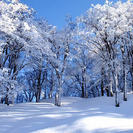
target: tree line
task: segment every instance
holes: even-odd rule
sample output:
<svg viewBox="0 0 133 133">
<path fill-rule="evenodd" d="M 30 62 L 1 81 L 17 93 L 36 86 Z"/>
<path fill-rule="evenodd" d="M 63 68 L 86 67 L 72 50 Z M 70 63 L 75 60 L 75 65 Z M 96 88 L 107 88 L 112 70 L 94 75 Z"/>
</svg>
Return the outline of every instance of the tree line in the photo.
<svg viewBox="0 0 133 133">
<path fill-rule="evenodd" d="M 1 103 L 9 104 L 11 102 L 19 103 L 20 102 L 30 102 L 34 101 L 38 102 L 42 99 L 51 98 L 55 98 L 55 105 L 61 106 L 61 96 L 79 96 L 84 98 L 88 98 L 100 96 L 115 96 L 115 104 L 118 108 L 120 105 L 119 98 L 120 92 L 122 92 L 124 101 L 127 101 L 127 92 L 133 91 L 133 13 L 133 3 L 129 0 L 125 2 L 117 1 L 119 2 L 114 3 L 106 1 L 103 5 L 98 4 L 96 5 L 92 5 L 85 13 L 74 20 L 71 16 L 66 16 L 66 25 L 61 30 L 57 30 L 55 26 L 51 25 L 44 19 L 37 18 L 34 10 L 17 0 L 2 0 L 0 3 L 0 95 Z"/>
</svg>

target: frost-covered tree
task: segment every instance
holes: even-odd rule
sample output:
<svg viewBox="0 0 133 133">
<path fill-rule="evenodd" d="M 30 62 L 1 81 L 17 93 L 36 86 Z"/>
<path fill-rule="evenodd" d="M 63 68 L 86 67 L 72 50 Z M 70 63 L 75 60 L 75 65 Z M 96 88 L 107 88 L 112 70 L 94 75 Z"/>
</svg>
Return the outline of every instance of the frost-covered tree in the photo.
<svg viewBox="0 0 133 133">
<path fill-rule="evenodd" d="M 49 44 L 48 40 L 49 34 L 47 28 L 51 27 L 44 23 L 43 28 L 40 26 L 42 26 L 41 22 L 40 22 L 34 18 L 33 14 L 33 10 L 31 9 L 27 6 L 23 4 L 18 1 L 10 0 L 11 1 L 2 0 L 4 1 L 0 1 L 0 48 L 1 52 L 0 59 L 0 67 L 3 68 L 5 67 L 10 69 L 9 74 L 12 80 L 17 80 L 17 76 L 21 76 L 19 74 L 24 67 L 30 64 L 35 65 L 39 67 L 43 60 L 44 55 L 53 55 L 51 54 L 50 53 Z M 46 28 L 47 31 L 42 30 Z"/>
<path fill-rule="evenodd" d="M 44 88 L 43 84 L 45 84 L 43 83 L 47 81 L 45 79 L 47 71 L 47 67 L 48 63 L 47 64 L 47 59 L 51 59 L 54 55 L 53 51 L 51 50 L 51 46 L 49 40 L 49 38 L 52 38 L 53 31 L 54 33 L 56 30 L 54 26 L 48 24 L 47 21 L 43 20 L 37 20 L 33 23 L 36 24 L 37 31 L 39 35 L 37 42 L 36 41 L 37 48 L 33 49 L 35 50 L 30 51 L 29 60 L 32 63 L 29 65 L 31 69 L 32 69 L 30 73 L 33 73 L 34 77 L 32 80 L 33 80 L 34 78 L 36 87 L 34 89 L 36 90 L 35 94 L 36 100 L 36 102 L 39 102 L 41 97 L 42 89 L 43 88 Z"/>
<path fill-rule="evenodd" d="M 75 39 L 74 37 L 73 41 L 73 45 L 70 51 L 71 51 L 71 61 L 70 59 L 69 64 L 66 71 L 66 76 L 67 76 L 69 80 L 66 80 L 67 84 L 67 88 L 71 88 L 72 89 L 68 91 L 70 91 L 69 94 L 72 93 L 76 96 L 80 96 L 84 98 L 87 97 L 88 97 L 89 86 L 91 79 L 90 80 L 92 73 L 91 73 L 93 62 L 93 58 L 89 51 L 88 50 L 86 46 L 87 45 L 81 44 L 84 42 Z"/>
<path fill-rule="evenodd" d="M 50 37 L 49 40 L 50 44 L 51 42 L 51 49 L 54 54 L 54 55 L 50 60 L 50 58 L 48 59 L 55 72 L 58 83 L 57 84 L 57 91 L 55 97 L 55 105 L 60 106 L 61 106 L 61 97 L 63 93 L 63 85 L 65 77 L 64 78 L 64 73 L 66 69 L 68 60 L 70 56 L 70 48 L 72 41 L 74 26 L 71 19 L 69 17 L 68 21 L 68 25 L 61 31 L 54 33 L 53 34 L 52 40 Z"/>
<path fill-rule="evenodd" d="M 5 100 L 5 104 L 9 105 L 9 101 L 13 101 L 11 102 L 14 103 L 14 100 L 17 94 L 17 92 L 22 91 L 22 86 L 20 84 L 19 85 L 17 81 L 12 79 L 12 78 L 9 74 L 9 70 L 5 68 L 1 69 L 0 70 L 0 94 L 1 102 L 3 103 Z"/>
<path fill-rule="evenodd" d="M 25 42 L 21 35 L 22 31 L 25 32 L 27 28 L 26 29 L 27 20 L 30 16 L 32 11 L 25 5 L 22 4 L 18 2 L 10 1 L 2 0 L 4 1 L 0 1 L 0 40 L 0 52 L 1 50 L 0 57 L 0 65 L 1 69 L 4 69 L 4 67 L 9 68 L 10 71 L 9 72 L 10 80 L 15 80 L 18 73 L 24 66 L 24 65 L 23 61 L 19 59 L 21 52 L 25 49 L 23 49 L 26 44 L 26 40 Z M 21 63 L 20 63 L 21 61 L 23 62 Z M 7 90 L 8 92 L 8 89 Z"/>
<path fill-rule="evenodd" d="M 118 71 L 120 71 L 121 62 L 119 57 L 120 53 L 120 49 L 121 45 L 126 45 L 128 44 L 123 44 L 121 40 L 125 34 L 133 30 L 131 25 L 132 21 L 132 13 L 131 15 L 132 9 L 132 2 L 130 1 L 123 3 L 119 1 L 120 2 L 113 3 L 107 2 L 103 5 L 99 5 L 94 6 L 86 12 L 86 14 L 78 18 L 78 22 L 79 27 L 78 30 L 79 36 L 85 40 L 88 47 L 95 53 L 99 55 L 99 62 L 100 66 L 97 65 L 98 68 L 104 69 L 108 74 L 108 87 L 110 92 L 112 93 L 113 87 L 112 89 L 113 85 L 115 89 L 116 101 L 116 106 L 119 106 L 118 96 L 119 92 L 118 86 L 119 87 L 118 75 Z"/>
</svg>

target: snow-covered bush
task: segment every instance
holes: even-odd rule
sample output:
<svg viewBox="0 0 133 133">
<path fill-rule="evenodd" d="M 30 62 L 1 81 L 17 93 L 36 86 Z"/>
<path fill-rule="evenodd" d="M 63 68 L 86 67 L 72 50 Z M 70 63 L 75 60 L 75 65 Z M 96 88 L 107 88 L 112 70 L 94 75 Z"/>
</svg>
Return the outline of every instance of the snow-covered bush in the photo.
<svg viewBox="0 0 133 133">
<path fill-rule="evenodd" d="M 6 103 L 7 105 L 9 100 L 10 101 L 14 102 L 14 98 L 16 97 L 17 93 L 21 91 L 22 89 L 21 85 L 19 85 L 17 81 L 12 79 L 12 78 L 9 74 L 9 72 L 10 70 L 6 68 L 2 68 L 4 69 L 0 69 L 0 98 L 4 100 L 5 100 L 5 103 L 7 98 L 7 103 Z"/>
</svg>

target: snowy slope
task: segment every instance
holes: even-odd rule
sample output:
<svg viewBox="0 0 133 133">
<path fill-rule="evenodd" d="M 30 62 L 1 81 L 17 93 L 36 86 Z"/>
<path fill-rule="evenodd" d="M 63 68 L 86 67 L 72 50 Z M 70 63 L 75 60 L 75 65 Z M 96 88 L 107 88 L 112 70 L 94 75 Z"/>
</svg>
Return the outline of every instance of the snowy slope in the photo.
<svg viewBox="0 0 133 133">
<path fill-rule="evenodd" d="M 0 133 L 133 133 L 133 95 L 129 95 L 128 97 L 128 101 L 127 102 L 123 102 L 121 103 L 121 107 L 119 108 L 114 107 L 114 98 L 101 97 L 89 99 L 73 98 L 67 97 L 69 98 L 63 98 L 63 103 L 62 107 L 57 107 L 47 101 L 38 104 L 34 103 L 19 104 L 17 105 L 7 107 L 3 106 L 0 105 L 1 106 L 0 111 Z"/>
</svg>

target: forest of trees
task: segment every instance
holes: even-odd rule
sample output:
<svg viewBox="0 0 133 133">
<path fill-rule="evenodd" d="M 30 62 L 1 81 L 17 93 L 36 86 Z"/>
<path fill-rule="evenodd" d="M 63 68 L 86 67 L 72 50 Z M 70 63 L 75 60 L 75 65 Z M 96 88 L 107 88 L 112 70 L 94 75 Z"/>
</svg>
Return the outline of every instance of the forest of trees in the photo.
<svg viewBox="0 0 133 133">
<path fill-rule="evenodd" d="M 55 105 L 61 106 L 61 96 L 73 96 L 87 98 L 102 96 L 115 96 L 115 106 L 119 107 L 119 94 L 123 93 L 123 100 L 127 102 L 127 93 L 133 91 L 133 2 L 129 0 L 125 3 L 120 1 L 113 3 L 106 1 L 104 5 L 94 5 L 82 15 L 74 19 L 70 16 L 66 16 L 66 26 L 61 30 L 57 30 L 56 27 L 51 25 L 44 19 L 37 18 L 35 11 L 17 0 L 1 0 L 0 3 L 0 98 L 1 103 L 4 103 L 8 105 L 12 102 L 18 103 L 25 102 L 38 102 L 43 99 L 51 98 L 55 98 Z"/>
</svg>

